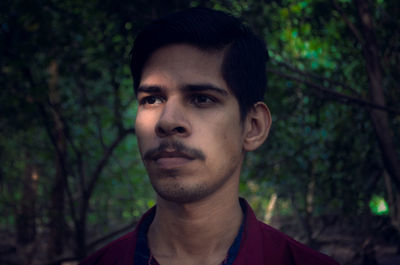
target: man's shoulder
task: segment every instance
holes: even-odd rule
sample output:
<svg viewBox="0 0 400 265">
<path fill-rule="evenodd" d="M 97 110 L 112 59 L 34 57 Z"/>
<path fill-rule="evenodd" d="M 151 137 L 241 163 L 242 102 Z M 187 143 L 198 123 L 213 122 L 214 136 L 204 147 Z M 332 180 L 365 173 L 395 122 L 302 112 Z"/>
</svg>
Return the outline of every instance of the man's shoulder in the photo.
<svg viewBox="0 0 400 265">
<path fill-rule="evenodd" d="M 273 249 L 275 253 L 279 253 L 283 256 L 287 257 L 289 262 L 291 262 L 287 264 L 306 265 L 338 265 L 338 263 L 330 257 L 311 248 L 299 242 L 278 230 L 258 220 L 258 224 L 262 232 L 263 238 L 263 245 L 267 248 Z"/>
<path fill-rule="evenodd" d="M 135 246 L 136 240 L 136 231 L 132 231 L 111 242 L 88 257 L 81 262 L 80 265 L 105 265 L 107 264 L 114 265 L 112 264 L 119 265 L 131 264 L 133 259 L 133 254 Z M 124 262 L 129 260 L 129 263 Z"/>
<path fill-rule="evenodd" d="M 113 241 L 107 245 L 85 259 L 79 265 L 122 265 L 133 264 L 136 246 L 138 239 L 138 235 L 140 228 L 145 221 L 148 226 L 154 216 L 155 212 L 155 206 L 143 214 L 141 218 L 133 231 L 128 233 Z"/>
<path fill-rule="evenodd" d="M 240 261 L 236 264 L 257 264 L 280 265 L 340 265 L 330 257 L 315 250 L 299 242 L 280 231 L 258 220 L 248 203 L 245 232 L 245 237 L 243 241 L 242 249 L 239 253 Z"/>
</svg>

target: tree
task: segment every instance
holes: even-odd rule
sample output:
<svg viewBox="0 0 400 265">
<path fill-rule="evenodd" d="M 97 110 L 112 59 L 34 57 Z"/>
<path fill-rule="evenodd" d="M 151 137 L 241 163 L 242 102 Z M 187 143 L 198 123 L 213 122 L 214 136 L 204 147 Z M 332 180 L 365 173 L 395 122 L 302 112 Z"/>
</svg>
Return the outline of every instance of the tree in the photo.
<svg viewBox="0 0 400 265">
<path fill-rule="evenodd" d="M 0 82 L 3 88 L 0 92 L 0 160 L 3 164 L 0 168 L 0 233 L 10 236 L 20 235 L 18 248 L 25 244 L 26 261 L 54 261 L 68 257 L 82 257 L 133 225 L 142 212 L 154 203 L 153 194 L 138 154 L 133 125 L 136 103 L 134 99 L 129 66 L 129 52 L 136 33 L 148 22 L 164 14 L 190 6 L 204 6 L 227 11 L 247 22 L 268 43 L 270 59 L 268 66 L 269 83 L 265 99 L 273 114 L 272 131 L 266 144 L 258 151 L 248 155 L 241 182 L 241 193 L 249 198 L 261 218 L 268 209 L 269 220 L 274 214 L 295 216 L 303 227 L 300 238 L 317 248 L 320 229 L 313 226 L 315 218 L 323 218 L 325 228 L 340 217 L 355 215 L 370 216 L 362 222 L 371 223 L 369 203 L 373 195 L 379 195 L 389 201 L 392 224 L 399 229 L 399 150 L 400 108 L 398 31 L 400 21 L 396 15 L 400 8 L 397 1 L 293 0 L 271 1 L 242 0 L 182 1 L 79 1 L 33 1 L 4 1 L 0 3 Z M 51 246 L 45 258 L 42 242 L 44 237 Z M 35 251 L 26 246 L 36 246 Z"/>
</svg>

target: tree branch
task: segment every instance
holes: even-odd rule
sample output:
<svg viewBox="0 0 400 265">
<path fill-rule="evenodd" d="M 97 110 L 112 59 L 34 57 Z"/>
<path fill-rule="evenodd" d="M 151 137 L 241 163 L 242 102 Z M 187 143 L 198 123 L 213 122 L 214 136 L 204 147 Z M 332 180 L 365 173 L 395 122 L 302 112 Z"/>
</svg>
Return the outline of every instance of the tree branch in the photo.
<svg viewBox="0 0 400 265">
<path fill-rule="evenodd" d="M 120 85 L 118 81 L 117 80 L 116 66 L 114 66 L 111 70 L 111 85 L 113 89 L 113 94 L 114 98 L 113 103 L 114 117 L 114 121 L 115 125 L 118 129 L 119 133 L 124 130 L 122 121 L 121 106 L 121 102 L 119 94 Z"/>
<path fill-rule="evenodd" d="M 95 119 L 95 123 L 97 128 L 98 133 L 98 137 L 103 150 L 104 152 L 107 148 L 106 145 L 104 141 L 103 130 L 103 128 L 101 124 L 100 115 L 96 112 L 91 104 L 89 104 L 89 107 Z"/>
<path fill-rule="evenodd" d="M 350 91 L 354 94 L 359 97 L 361 97 L 360 93 L 354 89 L 348 86 L 341 82 L 330 79 L 313 73 L 303 71 L 285 62 L 278 62 L 277 60 L 276 64 L 280 66 L 282 66 L 291 71 L 299 74 L 303 76 L 307 76 L 308 77 L 317 79 L 328 82 L 330 85 L 339 86 L 345 89 Z"/>
<path fill-rule="evenodd" d="M 268 69 L 267 71 L 285 78 L 293 80 L 297 82 L 305 84 L 312 88 L 324 93 L 328 94 L 340 100 L 350 103 L 356 104 L 365 107 L 374 108 L 372 109 L 377 109 L 388 112 L 398 115 L 400 115 L 400 110 L 397 110 L 379 105 L 362 99 L 350 96 L 325 88 L 325 87 L 308 80 L 284 73 L 278 70 L 272 69 Z"/>
<path fill-rule="evenodd" d="M 363 45 L 364 43 L 364 39 L 363 39 L 361 34 L 359 31 L 351 21 L 347 17 L 337 1 L 338 0 L 333 0 L 332 2 L 341 16 L 342 18 L 348 26 L 349 28 L 353 33 L 359 43 Z"/>
<path fill-rule="evenodd" d="M 88 186 L 85 193 L 85 199 L 89 199 L 97 181 L 102 171 L 116 147 L 122 142 L 127 135 L 136 133 L 134 128 L 130 128 L 130 129 L 123 130 L 116 138 L 113 142 L 107 149 L 104 153 L 103 156 L 99 162 L 91 178 Z"/>
<path fill-rule="evenodd" d="M 49 122 L 50 118 L 49 118 L 44 104 L 36 100 L 30 98 L 26 101 L 31 101 L 36 104 L 39 110 L 40 115 L 47 134 L 56 152 L 59 157 L 63 158 L 62 154 L 58 147 L 56 139 L 52 131 L 51 126 Z M 64 159 L 61 159 L 61 165 L 64 177 L 64 183 L 66 187 L 66 191 L 68 200 L 70 206 L 72 218 L 75 220 L 76 218 L 76 213 L 74 205 L 71 191 L 70 191 L 67 179 L 68 172 L 65 163 Z M 33 78 L 32 73 L 30 68 L 26 67 L 22 69 L 24 73 L 28 78 L 29 83 L 32 89 L 36 87 L 36 83 Z M 48 105 L 53 108 L 49 101 Z"/>
</svg>

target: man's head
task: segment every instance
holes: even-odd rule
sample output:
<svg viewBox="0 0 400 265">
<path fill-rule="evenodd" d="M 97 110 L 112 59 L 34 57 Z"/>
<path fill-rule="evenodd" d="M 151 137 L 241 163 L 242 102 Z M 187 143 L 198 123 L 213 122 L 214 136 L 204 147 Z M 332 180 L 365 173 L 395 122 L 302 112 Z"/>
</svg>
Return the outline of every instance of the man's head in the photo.
<svg viewBox="0 0 400 265">
<path fill-rule="evenodd" d="M 265 84 L 265 61 L 254 55 L 251 59 L 259 62 L 260 69 L 256 68 L 257 63 L 252 62 L 245 56 L 238 56 L 244 52 L 232 47 L 242 47 L 246 50 L 245 54 L 250 53 L 249 46 L 265 52 L 264 47 L 252 34 L 248 36 L 235 19 L 223 13 L 210 10 L 192 9 L 171 16 L 164 20 L 160 20 L 139 34 L 133 50 L 132 70 L 135 78 L 135 91 L 139 102 L 135 126 L 139 149 L 153 186 L 160 198 L 168 201 L 181 202 L 191 202 L 214 196 L 227 199 L 237 196 L 241 165 L 246 152 L 254 150 L 263 143 L 267 136 L 271 120 L 268 108 L 262 101 Z M 182 41 L 176 41 L 178 24 L 186 30 L 187 35 L 197 40 L 195 45 L 188 36 Z M 253 45 L 244 44 L 241 33 L 254 40 Z M 216 24 L 227 31 L 215 31 Z M 235 36 L 235 42 L 225 36 Z M 236 31 L 229 27 L 233 22 Z M 217 33 L 226 35 L 221 39 Z M 211 39 L 207 29 L 213 33 Z M 201 31 L 197 24 L 205 28 Z M 212 39 L 214 46 L 208 44 Z M 247 67 L 242 66 L 245 60 Z M 259 73 L 261 77 L 254 74 Z M 170 30 L 160 30 L 166 28 Z"/>
<path fill-rule="evenodd" d="M 254 35 L 249 28 L 243 25 L 239 20 L 228 14 L 215 10 L 200 8 L 193 8 L 175 13 L 152 23 L 137 36 L 134 46 L 132 50 L 131 69 L 133 75 L 135 92 L 136 94 L 139 86 L 144 65 L 154 51 L 170 44 L 187 44 L 192 45 L 202 50 L 212 52 L 219 51 L 223 52 L 224 56 L 222 66 L 220 70 L 225 81 L 239 103 L 241 118 L 243 118 L 255 102 L 263 101 L 266 85 L 266 71 L 265 66 L 268 59 L 268 54 L 264 42 Z"/>
</svg>

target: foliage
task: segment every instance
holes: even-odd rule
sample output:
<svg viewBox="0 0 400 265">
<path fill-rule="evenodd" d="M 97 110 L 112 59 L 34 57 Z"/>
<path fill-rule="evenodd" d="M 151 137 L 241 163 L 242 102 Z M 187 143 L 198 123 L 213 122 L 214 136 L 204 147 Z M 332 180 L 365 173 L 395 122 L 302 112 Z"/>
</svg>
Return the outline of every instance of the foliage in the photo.
<svg viewBox="0 0 400 265">
<path fill-rule="evenodd" d="M 82 229 L 87 245 L 96 239 L 136 220 L 146 209 L 154 204 L 154 196 L 139 156 L 133 127 L 136 107 L 128 64 L 130 51 L 135 35 L 142 26 L 155 18 L 175 10 L 191 6 L 204 6 L 227 11 L 247 22 L 268 44 L 270 59 L 268 64 L 269 84 L 265 99 L 272 112 L 273 126 L 267 142 L 257 151 L 247 155 L 240 186 L 241 194 L 250 199 L 260 217 L 264 216 L 271 195 L 278 194 L 275 215 L 298 215 L 301 219 L 310 216 L 363 214 L 368 211 L 372 194 L 379 194 L 384 197 L 372 197 L 372 203 L 389 195 L 382 176 L 387 169 L 370 115 L 371 109 L 368 104 L 374 97 L 368 89 L 371 83 L 367 72 L 365 48 L 349 25 L 360 28 L 362 24 L 354 1 L 293 0 L 271 1 L 242 0 L 182 1 L 117 1 L 48 1 L 32 0 L 28 1 L 3 1 L 0 5 L 0 81 L 3 88 L 0 92 L 0 198 L 0 228 L 18 230 L 17 221 L 27 185 L 34 187 L 35 225 L 43 230 L 50 229 L 58 176 L 62 182 L 62 203 L 65 207 L 63 235 L 64 240 L 70 240 Z M 381 60 L 386 107 L 394 140 L 395 150 L 399 153 L 400 108 L 399 63 L 399 5 L 395 0 L 373 2 L 373 18 Z M 27 169 L 32 166 L 38 170 L 38 180 L 26 179 Z M 75 255 L 84 255 L 77 250 Z"/>
</svg>

